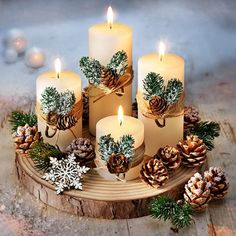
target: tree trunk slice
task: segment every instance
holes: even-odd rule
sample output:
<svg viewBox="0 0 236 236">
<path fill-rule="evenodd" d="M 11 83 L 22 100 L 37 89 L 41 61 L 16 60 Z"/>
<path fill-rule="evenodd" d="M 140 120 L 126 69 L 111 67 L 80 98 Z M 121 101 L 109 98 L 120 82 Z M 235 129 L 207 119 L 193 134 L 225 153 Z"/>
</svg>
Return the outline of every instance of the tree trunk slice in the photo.
<svg viewBox="0 0 236 236">
<path fill-rule="evenodd" d="M 73 190 L 65 191 L 62 195 L 57 195 L 55 191 L 55 186 L 42 179 L 42 174 L 35 170 L 31 159 L 27 155 L 16 153 L 16 163 L 18 178 L 28 191 L 36 197 L 40 201 L 59 210 L 80 216 L 109 219 L 126 219 L 144 216 L 148 214 L 147 205 L 153 197 L 160 195 L 167 195 L 177 199 L 183 190 L 183 186 L 186 182 L 198 169 L 187 168 L 181 167 L 172 175 L 166 185 L 160 188 L 155 189 L 147 185 L 139 179 L 126 182 L 114 181 L 109 181 L 104 179 L 94 171 L 91 172 L 85 175 L 83 181 L 83 191 Z"/>
</svg>

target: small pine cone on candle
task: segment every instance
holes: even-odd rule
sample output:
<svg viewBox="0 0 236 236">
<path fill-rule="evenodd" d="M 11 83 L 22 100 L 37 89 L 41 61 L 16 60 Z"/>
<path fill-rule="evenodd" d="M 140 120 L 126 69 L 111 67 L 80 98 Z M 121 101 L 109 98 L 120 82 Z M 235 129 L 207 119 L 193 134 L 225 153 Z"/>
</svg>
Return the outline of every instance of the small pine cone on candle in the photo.
<svg viewBox="0 0 236 236">
<path fill-rule="evenodd" d="M 201 139 L 196 135 L 188 135 L 185 140 L 181 141 L 179 141 L 178 145 L 177 145 L 181 156 L 183 165 L 187 166 L 188 167 L 192 167 L 201 166 L 206 161 L 206 157 L 207 149 L 202 139 Z"/>
<path fill-rule="evenodd" d="M 165 99 L 159 96 L 155 96 L 151 98 L 149 102 L 149 106 L 151 111 L 153 115 L 158 116 L 162 115 L 167 109 L 168 107 L 167 103 Z"/>
<path fill-rule="evenodd" d="M 193 208 L 197 210 L 201 210 L 206 208 L 208 207 L 208 203 L 211 199 L 210 184 L 209 182 L 205 181 L 199 173 L 195 173 L 193 177 L 192 176 L 185 186 L 185 189 L 184 198 L 186 202 L 190 204 Z"/>
<path fill-rule="evenodd" d="M 160 148 L 157 153 L 154 157 L 162 161 L 165 166 L 166 167 L 168 171 L 176 170 L 180 166 L 181 162 L 181 159 L 180 154 L 177 148 L 166 145 L 164 148 Z"/>
<path fill-rule="evenodd" d="M 95 159 L 95 155 L 94 146 L 90 140 L 91 139 L 83 138 L 76 138 L 78 139 L 74 139 L 70 145 L 66 148 L 66 152 L 69 154 L 74 154 L 76 158 L 76 162 L 77 161 L 82 165 L 86 165 L 90 163 Z"/>
<path fill-rule="evenodd" d="M 88 124 L 89 118 L 89 98 L 88 87 L 85 87 L 83 90 L 82 94 L 83 108 L 83 112 L 82 116 L 83 124 Z"/>
<path fill-rule="evenodd" d="M 210 167 L 209 170 L 204 172 L 204 179 L 211 184 L 210 190 L 212 199 L 223 199 L 227 193 L 229 187 L 229 183 L 224 171 L 224 170 L 218 167 Z"/>
<path fill-rule="evenodd" d="M 197 109 L 195 107 L 187 106 L 189 107 L 184 107 L 184 128 L 187 129 L 193 127 L 194 125 L 195 124 L 200 121 L 199 113 Z"/>
<path fill-rule="evenodd" d="M 101 83 L 106 87 L 110 89 L 113 89 L 117 85 L 119 77 L 114 73 L 116 72 L 114 72 L 110 69 L 103 68 L 101 75 Z"/>
<path fill-rule="evenodd" d="M 155 188 L 158 188 L 162 186 L 166 183 L 169 178 L 167 169 L 161 161 L 155 158 L 153 158 L 143 165 L 141 170 L 140 173 L 140 177 L 142 181 Z"/>
<path fill-rule="evenodd" d="M 31 127 L 27 124 L 24 126 L 18 126 L 17 130 L 16 131 L 13 135 L 14 141 L 16 144 L 16 151 L 22 153 L 28 153 L 28 151 L 32 146 L 35 142 L 39 141 L 42 139 L 41 134 L 38 130 L 36 126 Z"/>
<path fill-rule="evenodd" d="M 117 153 L 119 154 L 113 154 L 108 158 L 107 163 L 107 167 L 109 172 L 113 174 L 117 174 L 124 173 L 128 171 L 129 163 L 129 162 L 125 155 L 121 153 Z"/>
</svg>

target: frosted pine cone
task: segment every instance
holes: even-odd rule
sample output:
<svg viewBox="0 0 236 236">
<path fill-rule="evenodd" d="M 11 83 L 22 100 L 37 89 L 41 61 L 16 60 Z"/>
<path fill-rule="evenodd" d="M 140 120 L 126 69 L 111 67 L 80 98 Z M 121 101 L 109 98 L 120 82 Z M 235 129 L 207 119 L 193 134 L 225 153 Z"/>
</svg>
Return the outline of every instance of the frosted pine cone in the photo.
<svg viewBox="0 0 236 236">
<path fill-rule="evenodd" d="M 209 170 L 204 172 L 204 179 L 211 184 L 211 189 L 210 187 L 211 195 L 212 199 L 223 199 L 226 194 L 229 187 L 229 183 L 226 177 L 224 170 L 218 167 L 210 167 Z"/>
<path fill-rule="evenodd" d="M 200 121 L 199 113 L 197 109 L 195 107 L 187 106 L 189 107 L 184 107 L 184 127 L 185 129 L 193 127 L 194 125 L 195 124 Z"/>
<path fill-rule="evenodd" d="M 110 173 L 113 173 L 118 174 L 127 172 L 129 163 L 128 159 L 122 154 L 114 154 L 110 156 L 107 161 L 107 167 Z"/>
<path fill-rule="evenodd" d="M 184 198 L 186 202 L 190 204 L 193 208 L 198 209 L 198 210 L 207 208 L 209 200 L 210 201 L 211 200 L 210 183 L 205 181 L 199 173 L 195 173 L 193 177 L 192 176 L 186 185 L 185 183 L 185 189 Z"/>
<path fill-rule="evenodd" d="M 181 141 L 177 144 L 180 153 L 181 159 L 182 157 L 182 162 L 185 166 L 189 167 L 193 167 L 200 166 L 206 161 L 206 157 L 207 149 L 202 139 L 195 135 L 190 135 L 186 137 L 186 140 Z"/>
<path fill-rule="evenodd" d="M 163 147 L 165 148 L 160 148 L 157 153 L 154 157 L 162 161 L 165 166 L 168 170 L 173 170 L 177 169 L 180 165 L 181 163 L 181 159 L 180 154 L 177 148 L 173 147 L 167 146 Z"/>
<path fill-rule="evenodd" d="M 95 159 L 95 155 L 94 146 L 89 139 L 85 138 L 78 138 L 74 140 L 73 140 L 71 144 L 66 148 L 66 152 L 69 154 L 75 153 L 76 161 L 80 162 L 81 165 L 83 165 L 87 164 Z"/>
<path fill-rule="evenodd" d="M 166 168 L 162 162 L 160 160 L 153 158 L 143 165 L 141 170 L 140 173 L 140 177 L 142 180 L 143 181 L 149 185 L 155 188 L 158 188 L 165 184 L 169 178 L 167 169 Z"/>
<path fill-rule="evenodd" d="M 105 69 L 105 67 L 102 71 L 101 76 L 101 83 L 108 88 L 111 89 L 115 87 L 117 85 L 119 77 L 111 70 L 109 69 Z"/>
<path fill-rule="evenodd" d="M 18 127 L 16 132 L 13 135 L 14 141 L 16 144 L 16 151 L 18 151 L 22 153 L 27 153 L 28 151 L 36 141 L 40 141 L 42 139 L 41 134 L 38 130 L 36 126 L 31 127 L 27 124 L 24 126 L 20 126 Z"/>
<path fill-rule="evenodd" d="M 162 115 L 167 109 L 168 108 L 167 103 L 165 99 L 159 96 L 154 96 L 154 98 L 153 96 L 149 102 L 149 104 L 152 114 L 158 116 Z"/>
</svg>

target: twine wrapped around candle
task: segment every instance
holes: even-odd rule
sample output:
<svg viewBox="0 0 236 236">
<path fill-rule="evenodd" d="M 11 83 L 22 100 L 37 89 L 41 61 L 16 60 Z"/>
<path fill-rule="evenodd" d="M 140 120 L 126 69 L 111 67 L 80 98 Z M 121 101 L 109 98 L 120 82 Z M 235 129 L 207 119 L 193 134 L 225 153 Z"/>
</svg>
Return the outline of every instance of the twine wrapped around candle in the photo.
<svg viewBox="0 0 236 236">
<path fill-rule="evenodd" d="M 97 167 L 97 168 L 94 169 L 104 177 L 104 178 L 109 179 L 114 179 L 122 181 L 125 181 L 126 177 L 126 173 L 132 171 L 133 168 L 135 173 L 137 171 L 136 168 L 138 169 L 138 174 L 140 169 L 139 168 L 142 164 L 144 157 L 145 150 L 145 146 L 144 141 L 139 147 L 134 150 L 135 152 L 135 153 L 131 161 L 129 161 L 129 163 L 127 171 L 124 173 L 122 173 L 122 177 L 120 177 L 120 173 L 114 173 L 114 174 L 109 172 L 107 167 L 106 162 L 101 159 L 100 158 L 100 154 L 98 150 L 98 144 L 96 144 L 96 148 L 95 150 L 96 156 L 95 163 Z M 131 174 L 130 174 L 131 176 L 133 175 Z"/>
<path fill-rule="evenodd" d="M 133 76 L 133 72 L 131 68 L 126 70 L 131 72 L 126 72 L 124 75 L 120 76 L 118 81 L 115 87 L 111 88 L 111 89 L 102 84 L 101 84 L 97 86 L 90 85 L 89 90 L 88 88 L 89 96 L 95 98 L 93 102 L 95 102 L 94 103 L 98 101 L 107 95 L 114 93 L 118 96 L 123 96 L 124 94 L 124 88 L 132 83 Z M 101 93 L 97 95 L 93 96 L 90 91 L 94 88 L 95 87 L 101 90 Z"/>
<path fill-rule="evenodd" d="M 45 135 L 47 138 L 51 138 L 55 136 L 58 130 L 65 130 L 69 129 L 72 133 L 75 138 L 76 138 L 76 136 L 71 129 L 72 127 L 76 125 L 77 121 L 82 117 L 83 109 L 83 107 L 82 100 L 79 100 L 74 106 L 70 113 L 69 113 L 65 115 L 58 115 L 57 113 L 51 112 L 47 115 L 42 112 L 40 108 L 40 104 L 38 103 L 37 102 L 36 109 L 36 114 L 40 116 L 37 117 L 41 117 L 46 123 L 45 131 Z M 48 134 L 50 129 L 52 129 L 52 134 Z"/>
<path fill-rule="evenodd" d="M 172 105 L 169 105 L 166 110 L 164 110 L 159 114 L 153 114 L 152 110 L 150 108 L 149 101 L 145 100 L 143 94 L 139 92 L 140 93 L 137 93 L 136 97 L 141 113 L 146 117 L 154 120 L 158 127 L 162 128 L 165 127 L 166 122 L 166 118 L 177 117 L 184 114 L 184 104 L 185 96 L 183 91 L 181 95 L 181 96 L 178 101 L 178 102 Z M 162 120 L 162 124 L 160 121 L 158 120 Z"/>
</svg>

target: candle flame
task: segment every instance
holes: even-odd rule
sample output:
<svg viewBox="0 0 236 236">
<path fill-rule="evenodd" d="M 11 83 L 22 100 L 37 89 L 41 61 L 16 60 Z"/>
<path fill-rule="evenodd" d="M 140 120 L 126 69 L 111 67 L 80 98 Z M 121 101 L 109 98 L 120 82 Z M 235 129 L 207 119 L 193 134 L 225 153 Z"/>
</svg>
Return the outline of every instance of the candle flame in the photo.
<svg viewBox="0 0 236 236">
<path fill-rule="evenodd" d="M 166 46 L 165 45 L 162 41 L 159 43 L 159 49 L 160 61 L 162 61 L 164 57 L 165 53 Z"/>
<path fill-rule="evenodd" d="M 107 12 L 107 22 L 108 24 L 110 29 L 112 29 L 113 19 L 113 11 L 111 6 L 109 6 Z"/>
<path fill-rule="evenodd" d="M 118 109 L 118 119 L 120 126 L 122 126 L 124 118 L 123 111 L 123 109 L 121 105 L 120 105 Z"/>
<path fill-rule="evenodd" d="M 54 63 L 55 65 L 55 69 L 57 77 L 58 79 L 60 77 L 61 69 L 61 60 L 58 58 L 57 57 Z"/>
</svg>

